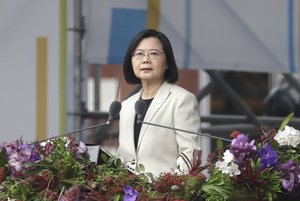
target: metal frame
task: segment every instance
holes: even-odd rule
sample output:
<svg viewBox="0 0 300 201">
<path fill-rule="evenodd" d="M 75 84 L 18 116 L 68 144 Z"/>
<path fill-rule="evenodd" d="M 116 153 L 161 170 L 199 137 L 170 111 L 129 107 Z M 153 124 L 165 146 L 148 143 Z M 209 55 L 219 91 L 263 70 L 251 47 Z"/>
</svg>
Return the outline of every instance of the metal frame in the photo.
<svg viewBox="0 0 300 201">
<path fill-rule="evenodd" d="M 217 115 L 201 116 L 201 121 L 206 122 L 213 125 L 202 128 L 202 132 L 212 133 L 216 135 L 224 137 L 230 133 L 235 130 L 249 134 L 253 137 L 258 137 L 261 133 L 263 128 L 267 129 L 267 128 L 271 129 L 271 127 L 278 128 L 284 119 L 284 117 L 258 116 L 243 102 L 235 92 L 225 81 L 223 77 L 226 72 L 212 71 L 205 71 L 210 75 L 211 81 L 198 93 L 197 98 L 199 102 L 207 95 L 212 92 L 215 87 L 221 87 L 223 95 L 227 96 L 230 101 L 238 108 L 241 113 L 246 115 Z M 290 74 L 283 74 L 284 78 L 300 93 L 300 85 L 298 80 Z M 293 118 L 289 123 L 290 126 L 296 127 L 300 127 L 300 118 Z"/>
</svg>

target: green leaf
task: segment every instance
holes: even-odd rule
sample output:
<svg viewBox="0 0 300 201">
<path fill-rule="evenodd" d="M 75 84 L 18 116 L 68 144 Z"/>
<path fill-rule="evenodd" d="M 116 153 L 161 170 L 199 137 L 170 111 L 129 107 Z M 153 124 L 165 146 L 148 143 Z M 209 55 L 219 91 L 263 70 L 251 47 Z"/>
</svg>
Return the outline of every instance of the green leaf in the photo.
<svg viewBox="0 0 300 201">
<path fill-rule="evenodd" d="M 140 174 L 141 179 L 146 182 L 149 182 L 150 181 L 148 176 L 145 174 Z"/>
<path fill-rule="evenodd" d="M 256 162 L 251 159 L 250 163 L 251 162 L 252 171 L 253 170 L 255 172 L 259 171 L 260 163 L 260 158 L 258 158 Z"/>
<path fill-rule="evenodd" d="M 293 117 L 294 115 L 294 113 L 291 113 L 286 117 L 285 118 L 281 124 L 279 130 L 280 131 L 282 131 L 284 128 L 290 121 Z"/>
<path fill-rule="evenodd" d="M 207 201 L 224 201 L 229 200 L 230 197 L 233 191 L 233 187 L 231 183 L 230 178 L 226 175 L 224 175 L 218 171 L 214 170 L 212 175 L 208 181 L 202 185 L 201 190 L 203 192 L 205 197 Z"/>
<path fill-rule="evenodd" d="M 109 157 L 107 156 L 108 155 L 103 153 L 99 156 L 101 156 L 101 158 L 104 162 L 108 162 Z"/>
<path fill-rule="evenodd" d="M 115 194 L 117 195 L 114 195 L 113 201 L 119 201 L 121 197 L 121 195 L 119 194 Z"/>
<path fill-rule="evenodd" d="M 140 173 L 145 172 L 145 168 L 144 165 L 140 164 L 136 167 L 135 171 L 138 173 Z"/>
<path fill-rule="evenodd" d="M 217 139 L 216 143 L 217 145 L 217 149 L 220 150 L 224 150 L 224 148 L 222 140 L 218 139 Z"/>
<path fill-rule="evenodd" d="M 122 163 L 121 159 L 119 158 L 117 158 L 114 162 L 115 167 L 117 168 L 121 167 Z"/>
<path fill-rule="evenodd" d="M 145 172 L 145 168 L 143 164 L 139 164 L 139 169 L 143 172 Z"/>
<path fill-rule="evenodd" d="M 0 153 L 0 167 L 5 167 L 5 166 L 7 162 L 6 153 L 6 149 L 4 148 L 3 147 Z"/>
</svg>

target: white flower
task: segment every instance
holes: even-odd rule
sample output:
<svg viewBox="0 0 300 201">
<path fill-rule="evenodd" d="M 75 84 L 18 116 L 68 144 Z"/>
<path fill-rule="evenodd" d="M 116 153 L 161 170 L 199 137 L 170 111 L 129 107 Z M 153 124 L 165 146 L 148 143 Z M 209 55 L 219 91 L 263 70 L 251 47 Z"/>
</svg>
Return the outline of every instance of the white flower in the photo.
<svg viewBox="0 0 300 201">
<path fill-rule="evenodd" d="M 86 143 L 84 143 L 81 141 L 80 140 L 79 147 L 76 149 L 78 149 L 78 153 L 81 153 L 79 154 L 86 152 L 87 148 L 85 144 Z"/>
<path fill-rule="evenodd" d="M 224 153 L 224 157 L 223 155 L 224 162 L 229 163 L 233 161 L 234 157 L 232 153 L 228 150 L 227 149 Z"/>
<path fill-rule="evenodd" d="M 233 162 L 227 163 L 224 161 L 217 161 L 215 165 L 216 165 L 216 168 L 224 174 L 228 174 L 231 177 L 238 175 L 241 173 L 239 169 L 238 170 L 238 165 Z"/>
<path fill-rule="evenodd" d="M 230 177 L 238 175 L 241 173 L 239 169 L 238 170 L 238 165 L 233 161 L 234 157 L 232 153 L 228 150 L 227 150 L 224 152 L 223 161 L 217 161 L 215 165 L 217 169 L 223 173 L 224 174 L 228 174 Z"/>
<path fill-rule="evenodd" d="M 44 141 L 39 144 L 43 147 L 45 147 L 47 144 L 48 142 L 49 144 L 50 140 L 46 140 L 48 141 Z"/>
<path fill-rule="evenodd" d="M 232 162 L 231 165 L 230 167 L 229 165 L 229 175 L 230 177 L 235 176 L 241 174 L 240 170 L 238 169 L 238 165 Z"/>
<path fill-rule="evenodd" d="M 299 145 L 300 141 L 300 131 L 293 128 L 294 127 L 285 126 L 285 128 L 281 131 L 280 131 L 275 135 L 274 139 L 278 142 L 280 146 L 286 145 L 296 147 Z"/>
<path fill-rule="evenodd" d="M 227 163 L 223 161 L 217 161 L 215 165 L 217 169 L 223 173 L 227 173 L 228 171 L 228 163 Z"/>
</svg>

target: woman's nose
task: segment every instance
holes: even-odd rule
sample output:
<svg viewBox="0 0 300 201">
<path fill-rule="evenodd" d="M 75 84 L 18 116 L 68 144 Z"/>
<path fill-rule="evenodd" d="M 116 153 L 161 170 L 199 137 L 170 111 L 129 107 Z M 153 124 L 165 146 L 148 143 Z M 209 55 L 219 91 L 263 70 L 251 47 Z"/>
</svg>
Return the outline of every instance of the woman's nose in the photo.
<svg viewBox="0 0 300 201">
<path fill-rule="evenodd" d="M 149 63 L 151 59 L 150 58 L 149 54 L 144 54 L 146 55 L 142 58 L 142 62 L 145 63 Z"/>
</svg>

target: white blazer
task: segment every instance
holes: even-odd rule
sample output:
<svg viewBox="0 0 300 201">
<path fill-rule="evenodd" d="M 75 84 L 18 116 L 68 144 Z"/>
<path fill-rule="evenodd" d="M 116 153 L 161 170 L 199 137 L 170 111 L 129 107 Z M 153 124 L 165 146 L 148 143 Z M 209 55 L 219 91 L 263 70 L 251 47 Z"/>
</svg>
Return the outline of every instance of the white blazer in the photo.
<svg viewBox="0 0 300 201">
<path fill-rule="evenodd" d="M 175 170 L 179 167 L 180 170 L 187 171 L 188 167 L 180 155 L 182 153 L 187 156 L 192 164 L 193 152 L 194 149 L 200 149 L 200 136 L 184 132 L 180 132 L 170 129 L 162 128 L 155 126 L 143 124 L 141 129 L 137 147 L 135 151 L 134 140 L 134 130 L 135 110 L 134 105 L 141 95 L 141 91 L 138 92 L 126 100 L 122 102 L 122 108 L 120 112 L 119 135 L 119 146 L 117 154 L 129 168 L 135 169 L 137 164 L 142 164 L 145 168 L 145 172 L 150 172 L 155 176 L 159 176 L 160 173 Z M 155 96 L 144 117 L 144 121 L 190 131 L 200 133 L 200 117 L 198 109 L 198 103 L 195 95 L 179 86 L 165 82 L 160 88 Z"/>
</svg>

